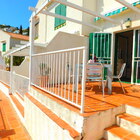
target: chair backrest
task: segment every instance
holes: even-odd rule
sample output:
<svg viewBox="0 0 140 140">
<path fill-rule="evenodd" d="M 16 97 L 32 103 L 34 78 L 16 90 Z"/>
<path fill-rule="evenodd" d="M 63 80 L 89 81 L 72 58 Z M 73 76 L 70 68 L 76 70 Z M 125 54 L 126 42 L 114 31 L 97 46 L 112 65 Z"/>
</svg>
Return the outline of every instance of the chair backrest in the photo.
<svg viewBox="0 0 140 140">
<path fill-rule="evenodd" d="M 123 74 L 126 64 L 127 63 L 123 63 L 121 67 L 120 72 L 118 76 L 121 78 Z"/>
<path fill-rule="evenodd" d="M 88 65 L 87 63 L 86 69 L 87 79 L 92 79 L 92 77 L 103 78 L 103 65 L 100 63 L 89 63 Z"/>
</svg>

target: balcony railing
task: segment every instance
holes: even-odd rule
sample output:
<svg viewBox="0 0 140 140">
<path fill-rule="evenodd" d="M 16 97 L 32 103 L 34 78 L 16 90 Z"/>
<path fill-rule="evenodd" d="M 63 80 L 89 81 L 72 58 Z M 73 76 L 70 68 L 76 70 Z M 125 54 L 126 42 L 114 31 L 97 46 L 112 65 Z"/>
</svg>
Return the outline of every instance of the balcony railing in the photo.
<svg viewBox="0 0 140 140">
<path fill-rule="evenodd" d="M 19 94 L 23 97 L 25 93 L 29 92 L 28 91 L 29 85 L 29 78 L 26 77 L 15 73 L 13 73 L 12 78 L 12 92 L 15 93 L 17 92 Z"/>
<path fill-rule="evenodd" d="M 10 86 L 10 72 L 2 69 L 0 69 L 0 81 L 9 86 Z"/>
<path fill-rule="evenodd" d="M 37 54 L 32 55 L 32 73 L 31 84 L 47 92 L 52 95 L 57 97 L 77 107 L 83 112 L 84 108 L 84 100 L 85 80 L 85 74 L 86 52 L 87 54 L 85 47 L 78 47 L 80 48 L 69 49 L 51 52 L 49 52 Z M 79 67 L 82 63 L 82 69 Z"/>
<path fill-rule="evenodd" d="M 29 82 L 29 78 L 23 76 L 15 73 L 13 71 L 12 73 L 9 71 L 5 71 L 7 70 L 0 69 L 0 81 L 9 86 L 11 90 L 11 92 L 15 93 L 16 92 L 22 96 L 24 96 L 25 93 L 28 92 Z"/>
</svg>

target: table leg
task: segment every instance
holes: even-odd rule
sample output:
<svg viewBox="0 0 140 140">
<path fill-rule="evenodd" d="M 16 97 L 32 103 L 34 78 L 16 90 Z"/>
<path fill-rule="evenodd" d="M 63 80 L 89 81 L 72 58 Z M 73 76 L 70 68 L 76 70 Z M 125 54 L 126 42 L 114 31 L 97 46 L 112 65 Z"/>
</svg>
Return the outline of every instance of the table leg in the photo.
<svg viewBox="0 0 140 140">
<path fill-rule="evenodd" d="M 107 84 L 108 90 L 108 94 L 112 94 L 112 67 L 108 67 L 107 74 Z"/>
</svg>

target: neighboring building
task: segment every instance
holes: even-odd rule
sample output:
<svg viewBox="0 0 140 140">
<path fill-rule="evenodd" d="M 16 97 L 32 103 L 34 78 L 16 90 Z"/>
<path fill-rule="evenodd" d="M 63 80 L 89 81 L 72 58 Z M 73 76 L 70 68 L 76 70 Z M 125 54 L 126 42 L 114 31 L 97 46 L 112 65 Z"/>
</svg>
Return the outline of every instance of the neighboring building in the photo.
<svg viewBox="0 0 140 140">
<path fill-rule="evenodd" d="M 28 43 L 29 41 L 29 37 L 27 36 L 22 35 L 9 32 L 7 32 L 0 30 L 0 43 L 1 47 L 0 50 L 2 53 L 3 54 L 9 50 L 13 48 L 16 48 L 22 46 L 20 45 L 24 45 Z"/>
</svg>

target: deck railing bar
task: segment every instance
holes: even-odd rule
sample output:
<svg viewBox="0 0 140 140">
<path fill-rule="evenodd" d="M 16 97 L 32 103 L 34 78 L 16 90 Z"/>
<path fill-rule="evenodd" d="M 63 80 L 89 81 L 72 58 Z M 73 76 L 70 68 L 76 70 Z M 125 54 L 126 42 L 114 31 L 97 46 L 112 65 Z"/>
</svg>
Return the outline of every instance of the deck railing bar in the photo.
<svg viewBox="0 0 140 140">
<path fill-rule="evenodd" d="M 69 77 L 68 82 L 69 80 L 68 93 L 68 100 L 70 100 L 70 88 L 71 76 L 71 51 L 69 54 Z"/>
<path fill-rule="evenodd" d="M 59 54 L 61 53 L 58 53 L 57 56 L 57 88 L 58 86 L 57 90 L 58 96 L 59 94 Z"/>
<path fill-rule="evenodd" d="M 52 73 L 51 69 L 52 65 L 50 62 L 51 62 L 51 56 L 49 55 L 46 56 L 46 61 L 49 67 L 50 71 L 50 76 L 51 74 L 50 79 L 47 79 L 50 81 L 47 82 L 47 89 L 50 90 L 50 86 L 49 85 L 51 84 L 51 80 L 49 80 L 53 78 L 52 77 Z"/>
<path fill-rule="evenodd" d="M 61 87 L 60 82 L 61 79 L 60 74 L 61 62 L 60 63 L 61 60 L 61 56 L 59 52 L 59 65 L 58 70 L 59 70 L 58 74 L 59 72 L 58 77 L 58 90 L 59 96 L 61 96 L 60 89 L 60 85 Z"/>
<path fill-rule="evenodd" d="M 20 77 L 21 77 L 28 80 L 30 78 L 16 73 L 13 74 Z"/>
<path fill-rule="evenodd" d="M 56 67 L 55 65 L 56 69 L 55 67 L 56 72 L 55 77 L 56 79 L 55 84 L 56 82 L 55 87 L 59 86 L 58 85 L 58 81 L 57 80 L 58 74 L 58 70 L 57 72 L 58 68 L 57 70 L 58 66 L 58 54 L 56 54 Z M 56 93 L 58 96 L 58 89 L 56 87 Z"/>
<path fill-rule="evenodd" d="M 39 55 L 35 56 L 35 54 L 32 58 L 34 63 L 33 62 L 34 69 L 32 75 L 32 79 L 31 83 L 37 86 L 38 88 L 43 89 L 49 93 L 50 94 L 54 95 L 59 98 L 77 107 L 84 108 L 80 106 L 84 104 L 82 104 L 82 98 L 81 94 L 83 93 L 81 89 L 83 83 L 82 81 L 83 73 L 81 72 L 83 68 L 81 68 L 81 64 L 83 63 L 83 59 L 85 47 L 79 47 L 78 49 L 76 48 L 59 51 L 54 51 L 58 53 L 50 52 L 44 54 L 46 55 Z M 41 68 L 38 67 L 41 65 Z"/>
<path fill-rule="evenodd" d="M 65 79 L 66 75 L 66 56 L 64 52 L 64 77 L 63 90 L 63 96 L 65 99 L 65 95 L 66 83 L 66 77 Z"/>
<path fill-rule="evenodd" d="M 41 56 L 50 54 L 54 54 L 59 53 L 72 51 L 76 51 L 85 49 L 85 47 L 80 47 L 76 48 L 68 49 L 56 51 L 42 53 L 36 54 L 32 54 L 32 57 L 37 56 Z"/>
<path fill-rule="evenodd" d="M 55 83 L 55 75 L 53 75 L 53 92 L 55 92 L 55 87 L 54 89 Z M 54 59 L 53 63 L 54 63 L 53 67 L 55 67 L 55 54 L 53 54 L 54 58 L 53 61 Z M 52 70 L 54 70 L 53 68 Z"/>
<path fill-rule="evenodd" d="M 74 78 L 75 72 L 75 50 L 73 53 L 73 72 L 72 76 L 73 80 L 72 91 L 72 103 L 74 100 L 74 86 L 75 82 Z"/>
<path fill-rule="evenodd" d="M 0 81 L 9 86 L 10 86 L 10 81 L 11 77 L 10 76 L 10 71 L 5 71 L 7 70 L 0 69 L 1 73 L 0 71 Z"/>
<path fill-rule="evenodd" d="M 17 92 L 23 97 L 25 93 L 29 92 L 28 91 L 29 85 L 29 78 L 25 76 L 18 74 L 14 72 L 12 72 L 12 91 L 13 93 Z"/>
<path fill-rule="evenodd" d="M 65 101 L 79 108 L 80 110 L 81 106 L 73 102 L 66 100 L 68 99 L 62 98 L 58 95 L 57 95 L 52 92 L 48 91 L 43 88 L 42 88 L 39 86 L 35 84 L 31 83 L 32 85 L 46 92 L 51 94 L 52 95 Z"/>
<path fill-rule="evenodd" d="M 85 98 L 85 94 L 84 96 L 85 92 L 85 87 L 86 81 L 85 83 L 86 79 L 86 61 L 87 55 L 86 57 L 87 53 L 87 51 L 85 48 L 83 51 L 83 63 L 82 76 L 82 86 L 81 99 L 81 113 L 84 113 L 84 108 Z"/>
<path fill-rule="evenodd" d="M 78 51 L 77 57 L 78 55 L 77 66 L 78 64 L 77 71 L 77 87 L 76 100 L 76 104 L 78 104 L 78 95 L 79 89 L 78 91 L 79 78 L 79 64 L 80 64 L 79 60 L 80 52 Z"/>
<path fill-rule="evenodd" d="M 63 77 L 64 79 L 64 72 L 62 68 L 62 85 L 61 92 L 61 97 L 63 97 L 62 94 L 64 90 L 63 89 L 64 85 L 63 81 L 64 81 Z M 62 67 L 63 69 L 64 67 L 64 53 L 62 53 Z"/>
</svg>

